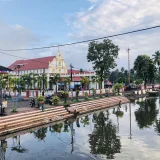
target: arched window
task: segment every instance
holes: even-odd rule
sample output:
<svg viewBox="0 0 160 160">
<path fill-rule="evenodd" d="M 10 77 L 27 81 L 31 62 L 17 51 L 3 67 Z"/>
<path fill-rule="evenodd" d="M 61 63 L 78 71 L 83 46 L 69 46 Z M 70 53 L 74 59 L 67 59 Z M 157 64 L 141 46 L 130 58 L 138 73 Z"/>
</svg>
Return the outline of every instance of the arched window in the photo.
<svg viewBox="0 0 160 160">
<path fill-rule="evenodd" d="M 61 62 L 59 60 L 58 65 L 61 66 Z"/>
<path fill-rule="evenodd" d="M 61 73 L 61 69 L 59 69 L 59 73 Z"/>
</svg>

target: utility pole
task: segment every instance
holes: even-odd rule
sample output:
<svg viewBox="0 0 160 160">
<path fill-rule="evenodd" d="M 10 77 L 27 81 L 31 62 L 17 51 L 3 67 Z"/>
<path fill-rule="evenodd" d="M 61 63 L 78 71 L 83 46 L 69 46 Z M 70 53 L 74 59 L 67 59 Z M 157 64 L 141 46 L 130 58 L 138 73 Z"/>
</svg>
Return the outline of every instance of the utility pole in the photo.
<svg viewBox="0 0 160 160">
<path fill-rule="evenodd" d="M 130 54 L 129 56 L 130 49 L 129 48 L 127 49 L 128 55 L 128 80 L 130 86 Z"/>
<path fill-rule="evenodd" d="M 71 83 L 72 81 L 72 68 L 73 68 L 72 64 L 70 64 L 71 74 L 70 72 L 71 76 Z"/>
<path fill-rule="evenodd" d="M 42 82 L 43 80 L 43 87 L 42 85 L 43 91 L 42 92 L 42 96 L 44 96 L 44 80 L 45 68 L 43 68 L 43 77 Z"/>
</svg>

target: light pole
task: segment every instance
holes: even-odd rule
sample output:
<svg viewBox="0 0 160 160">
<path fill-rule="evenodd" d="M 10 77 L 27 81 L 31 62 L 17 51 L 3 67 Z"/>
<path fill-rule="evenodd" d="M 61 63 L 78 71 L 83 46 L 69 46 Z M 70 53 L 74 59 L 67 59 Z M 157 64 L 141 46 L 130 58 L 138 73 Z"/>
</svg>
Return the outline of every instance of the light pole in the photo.
<svg viewBox="0 0 160 160">
<path fill-rule="evenodd" d="M 129 87 L 130 85 L 130 57 L 129 53 L 130 49 L 129 48 L 127 49 L 128 55 L 128 77 Z"/>
</svg>

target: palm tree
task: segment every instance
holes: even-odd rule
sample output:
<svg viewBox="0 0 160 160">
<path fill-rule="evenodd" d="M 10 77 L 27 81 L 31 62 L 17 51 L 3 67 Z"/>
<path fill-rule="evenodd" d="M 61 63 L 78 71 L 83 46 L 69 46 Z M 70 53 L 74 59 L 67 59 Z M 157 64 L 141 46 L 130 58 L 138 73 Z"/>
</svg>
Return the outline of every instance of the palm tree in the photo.
<svg viewBox="0 0 160 160">
<path fill-rule="evenodd" d="M 89 84 L 89 78 L 87 77 L 81 77 L 81 80 L 80 81 L 82 85 L 82 88 L 87 89 Z"/>
<path fill-rule="evenodd" d="M 151 55 L 153 56 L 153 60 L 155 64 L 159 67 L 159 82 L 160 80 L 160 51 L 156 51 L 155 54 Z"/>
<path fill-rule="evenodd" d="M 37 85 L 38 89 L 40 89 L 41 91 L 42 85 L 42 79 L 38 74 L 37 81 Z"/>
<path fill-rule="evenodd" d="M 67 89 L 67 83 L 70 89 L 70 85 L 71 81 L 70 77 L 66 77 L 64 78 L 65 90 Z"/>
<path fill-rule="evenodd" d="M 51 74 L 51 76 L 54 76 L 50 78 L 50 84 L 55 85 L 56 85 L 56 95 L 57 93 L 57 82 L 60 82 L 61 80 L 60 74 L 56 74 L 58 73 L 54 74 Z"/>
<path fill-rule="evenodd" d="M 96 90 L 97 88 L 97 82 L 99 85 L 100 81 L 100 77 L 96 76 L 93 76 L 92 79 L 92 83 L 96 83 Z"/>
</svg>

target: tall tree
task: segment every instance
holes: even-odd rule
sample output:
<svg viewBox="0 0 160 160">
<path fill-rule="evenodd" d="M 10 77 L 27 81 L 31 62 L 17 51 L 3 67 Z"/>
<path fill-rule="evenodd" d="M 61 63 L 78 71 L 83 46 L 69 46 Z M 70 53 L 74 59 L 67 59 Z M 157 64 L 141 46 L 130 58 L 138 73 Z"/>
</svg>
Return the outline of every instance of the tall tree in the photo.
<svg viewBox="0 0 160 160">
<path fill-rule="evenodd" d="M 160 81 L 160 51 L 156 51 L 155 54 L 151 55 L 153 56 L 153 60 L 156 65 L 158 66 L 159 70 L 158 69 L 159 77 L 159 83 Z"/>
<path fill-rule="evenodd" d="M 116 65 L 115 59 L 118 57 L 118 53 L 119 49 L 118 46 L 114 45 L 111 40 L 107 39 L 106 41 L 106 39 L 102 41 L 104 42 L 99 42 L 101 43 L 94 41 L 90 42 L 88 50 L 88 52 L 87 56 L 88 62 L 92 62 L 94 70 L 95 70 L 97 74 L 100 78 L 100 82 L 101 82 L 100 86 L 102 89 L 102 83 L 105 78 L 106 78 L 106 74 L 109 73 L 110 69 L 113 69 Z"/>
<path fill-rule="evenodd" d="M 67 88 L 67 83 L 70 89 L 71 78 L 69 77 L 65 77 L 64 79 L 65 91 Z"/>
<path fill-rule="evenodd" d="M 134 70 L 135 70 L 138 77 L 143 79 L 144 81 L 144 85 L 146 89 L 146 85 L 147 81 L 151 81 L 150 82 L 154 79 L 156 71 L 156 68 L 154 63 L 149 56 L 145 55 L 139 55 L 136 59 L 134 63 Z"/>
<path fill-rule="evenodd" d="M 50 83 L 54 85 L 56 85 L 56 95 L 57 93 L 57 83 L 61 81 L 61 79 L 60 74 L 55 73 L 57 74 L 52 74 L 50 79 Z"/>
<path fill-rule="evenodd" d="M 92 83 L 96 83 L 96 90 L 97 88 L 97 82 L 99 85 L 100 81 L 100 77 L 98 76 L 94 76 L 90 79 L 92 79 Z"/>
</svg>

